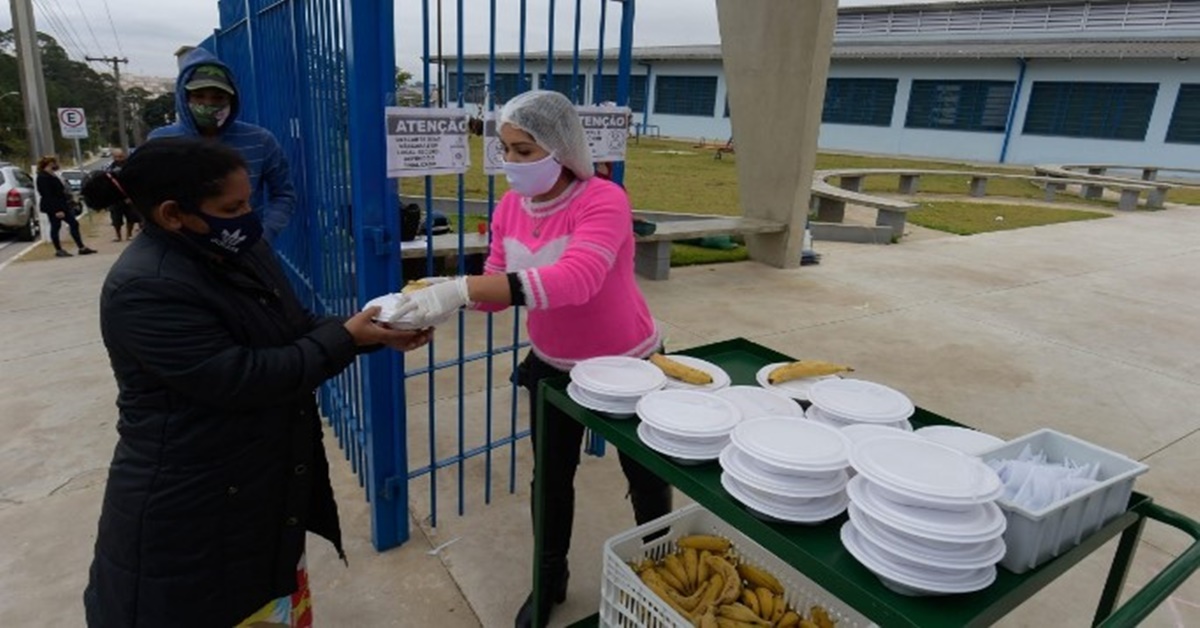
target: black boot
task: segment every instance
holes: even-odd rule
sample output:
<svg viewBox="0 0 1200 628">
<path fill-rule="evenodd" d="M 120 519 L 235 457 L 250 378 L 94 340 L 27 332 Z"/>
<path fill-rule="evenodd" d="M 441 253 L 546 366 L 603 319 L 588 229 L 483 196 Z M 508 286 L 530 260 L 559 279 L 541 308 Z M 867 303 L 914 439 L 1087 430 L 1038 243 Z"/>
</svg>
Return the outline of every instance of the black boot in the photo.
<svg viewBox="0 0 1200 628">
<path fill-rule="evenodd" d="M 564 603 L 566 598 L 569 578 L 569 572 L 565 560 L 556 565 L 544 564 L 542 568 L 542 577 L 543 587 L 542 604 L 538 613 L 541 621 L 538 628 L 544 628 L 548 621 L 553 605 Z M 533 612 L 534 608 L 533 593 L 531 592 L 524 602 L 519 611 L 515 621 L 515 628 L 533 628 Z"/>
</svg>

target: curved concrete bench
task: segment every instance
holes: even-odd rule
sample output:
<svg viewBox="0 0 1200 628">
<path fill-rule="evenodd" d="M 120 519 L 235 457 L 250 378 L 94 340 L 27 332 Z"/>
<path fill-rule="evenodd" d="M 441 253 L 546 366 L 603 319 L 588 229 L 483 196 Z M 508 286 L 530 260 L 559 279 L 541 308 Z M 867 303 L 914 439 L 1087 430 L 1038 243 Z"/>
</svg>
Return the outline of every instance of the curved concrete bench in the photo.
<svg viewBox="0 0 1200 628">
<path fill-rule="evenodd" d="M 1140 191 L 1136 191 L 1138 185 L 1146 186 L 1148 190 L 1146 204 L 1147 208 L 1163 208 L 1168 190 L 1183 186 L 1175 184 L 1157 181 L 1150 177 L 1156 177 L 1159 168 L 1143 167 L 1143 178 L 1139 179 L 1128 177 L 1108 176 L 1104 174 L 1109 168 L 1119 166 L 1073 166 L 1044 164 L 1034 166 L 1034 171 L 1039 174 L 1064 179 L 1082 180 L 1081 189 L 1083 197 L 1089 199 L 1101 199 L 1104 187 L 1116 188 L 1120 190 L 1121 196 L 1117 207 L 1122 210 L 1135 210 Z M 1077 172 L 1082 169 L 1087 169 L 1087 173 Z"/>
<path fill-rule="evenodd" d="M 821 170 L 814 173 L 811 193 L 817 212 L 817 221 L 810 224 L 815 239 L 864 242 L 887 242 L 902 235 L 908 211 L 917 206 L 913 203 L 861 193 L 863 179 L 869 176 L 898 176 L 899 182 L 898 191 L 902 194 L 916 194 L 921 176 L 956 176 L 970 179 L 968 194 L 973 197 L 985 197 L 987 181 L 991 179 L 1016 179 L 1044 184 L 1045 200 L 1050 201 L 1069 184 L 1082 185 L 1095 184 L 1094 180 L 1081 178 L 1067 178 L 1045 174 L 1032 174 L 924 169 L 907 169 L 861 168 L 853 169 Z M 842 225 L 846 203 L 876 208 L 878 212 L 876 222 L 877 227 L 887 227 L 888 233 L 869 233 L 869 227 Z M 1155 190 L 1155 184 L 1142 181 L 1130 182 L 1114 182 L 1107 185 L 1122 189 L 1122 209 L 1135 209 L 1140 193 Z M 828 181 L 834 177 L 839 177 L 839 184 L 835 186 Z"/>
</svg>

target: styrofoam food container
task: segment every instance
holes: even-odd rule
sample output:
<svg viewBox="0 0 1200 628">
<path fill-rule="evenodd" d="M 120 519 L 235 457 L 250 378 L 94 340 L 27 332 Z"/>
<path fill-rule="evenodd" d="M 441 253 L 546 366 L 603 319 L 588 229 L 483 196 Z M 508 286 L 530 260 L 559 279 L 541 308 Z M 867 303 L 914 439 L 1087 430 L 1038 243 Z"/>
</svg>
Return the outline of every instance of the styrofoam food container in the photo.
<svg viewBox="0 0 1200 628">
<path fill-rule="evenodd" d="M 714 380 L 708 384 L 692 384 L 668 377 L 664 387 L 668 389 L 676 389 L 699 390 L 714 392 L 728 387 L 731 382 L 730 376 L 719 366 L 711 362 L 695 357 L 683 355 L 671 355 L 666 357 L 679 363 L 708 373 Z"/>
<path fill-rule="evenodd" d="M 1004 444 L 1004 440 L 990 434 L 964 427 L 944 425 L 932 425 L 918 429 L 915 433 L 927 439 L 950 447 L 969 455 L 976 456 L 981 452 L 990 450 Z"/>
<path fill-rule="evenodd" d="M 825 507 L 834 502 L 841 502 L 844 496 L 844 487 L 819 495 L 800 497 L 780 495 L 776 493 L 760 489 L 740 480 L 733 474 L 726 470 L 725 475 L 729 476 L 729 481 L 737 484 L 744 494 L 755 499 L 757 503 L 771 505 L 789 509 L 801 509 L 808 511 Z"/>
<path fill-rule="evenodd" d="M 963 544 L 983 542 L 1002 536 L 1007 526 L 1005 516 L 994 502 L 977 505 L 967 511 L 953 511 L 912 506 L 895 503 L 877 495 L 874 484 L 860 475 L 849 480 L 846 490 L 853 503 L 872 518 L 892 528 L 935 543 Z M 941 544 L 934 547 L 949 547 Z"/>
<path fill-rule="evenodd" d="M 811 500 L 803 506 L 792 506 L 763 500 L 748 491 L 739 483 L 726 473 L 721 473 L 721 485 L 733 497 L 744 505 L 755 515 L 768 520 L 790 523 L 815 524 L 834 518 L 844 512 L 850 501 L 842 491 L 828 497 Z"/>
<path fill-rule="evenodd" d="M 765 417 L 739 423 L 730 434 L 730 438 L 741 450 L 755 459 L 767 462 L 778 471 L 785 473 L 801 473 L 840 471 L 847 466 L 850 447 L 849 442 L 837 429 L 809 421 L 798 421 L 793 417 Z"/>
<path fill-rule="evenodd" d="M 1100 468 L 1097 484 L 1034 512 L 1000 498 L 997 502 L 1008 520 L 1008 528 L 1004 536 L 1008 549 L 1002 565 L 1015 573 L 1023 573 L 1070 549 L 1127 509 L 1136 478 L 1147 471 L 1149 467 L 1120 454 L 1075 437 L 1047 428 L 1014 439 L 1001 446 L 979 454 L 983 460 L 1016 459 L 1027 444 L 1035 452 L 1044 452 L 1050 462 L 1062 462 L 1068 458 L 1078 463 L 1098 463 Z"/>
<path fill-rule="evenodd" d="M 777 368 L 790 362 L 779 362 L 766 365 L 756 373 L 756 381 L 762 388 L 783 394 L 795 400 L 808 401 L 810 388 L 817 382 L 830 379 L 835 379 L 839 376 L 832 375 L 810 378 L 806 378 L 791 380 L 777 384 L 771 384 L 768 378 L 770 373 Z"/>
<path fill-rule="evenodd" d="M 804 409 L 792 399 L 775 391 L 755 386 L 731 386 L 716 391 L 715 394 L 731 402 L 738 407 L 742 414 L 743 420 L 747 420 L 769 416 L 787 416 L 804 417 Z"/>
<path fill-rule="evenodd" d="M 573 382 L 567 384 L 567 396 L 580 405 L 591 410 L 605 414 L 613 418 L 626 419 L 636 417 L 634 403 L 619 403 L 597 400 Z"/>
<path fill-rule="evenodd" d="M 392 329 L 411 331 L 429 327 L 437 327 L 445 324 L 452 320 L 458 311 L 450 312 L 426 325 L 418 325 L 414 324 L 412 315 L 396 316 L 396 313 L 408 297 L 400 293 L 392 293 L 373 298 L 363 306 L 363 310 L 376 306 L 380 306 L 381 310 L 374 320 Z"/>
<path fill-rule="evenodd" d="M 845 471 L 834 471 L 827 477 L 808 478 L 771 473 L 754 464 L 752 459 L 731 442 L 720 454 L 719 460 L 723 470 L 748 487 L 783 497 L 808 498 L 827 496 L 844 489 L 849 478 Z"/>
<path fill-rule="evenodd" d="M 651 449 L 666 456 L 679 464 L 686 465 L 693 465 L 702 464 L 717 459 L 724 445 L 707 448 L 682 447 L 676 442 L 664 440 L 660 434 L 655 433 L 654 428 L 644 422 L 638 424 L 636 431 L 640 439 Z"/>
<path fill-rule="evenodd" d="M 863 425 L 877 426 L 891 428 L 906 432 L 912 432 L 914 428 L 910 421 L 906 419 L 901 421 L 886 423 L 854 421 L 836 417 L 830 415 L 813 404 L 806 411 L 806 417 L 812 420 L 825 423 L 832 426 L 840 428 Z"/>
<path fill-rule="evenodd" d="M 622 396 L 640 396 L 663 387 L 667 378 L 660 369 L 645 360 L 621 356 L 605 356 L 579 361 L 570 371 L 571 379 L 585 389 L 599 393 Z"/>
<path fill-rule="evenodd" d="M 655 427 L 659 431 L 685 437 L 724 437 L 741 422 L 741 412 L 733 403 L 712 393 L 693 390 L 667 389 L 648 393 L 637 402 L 636 409 L 638 416 Z"/>
<path fill-rule="evenodd" d="M 964 454 L 952 448 L 922 439 L 915 439 L 905 436 L 881 436 L 863 441 L 853 448 L 850 455 L 851 464 L 858 473 L 884 489 L 891 500 L 912 505 L 963 510 L 974 505 L 993 501 L 1003 492 L 1003 485 L 995 471 L 978 459 Z"/>
<path fill-rule="evenodd" d="M 892 424 L 878 424 L 863 423 L 843 427 L 840 432 L 850 440 L 854 446 L 867 439 L 879 436 L 893 437 L 897 436 L 917 438 L 914 434 Z"/>
<path fill-rule="evenodd" d="M 889 527 L 867 515 L 851 501 L 849 508 L 849 515 L 859 532 L 877 545 L 881 546 L 902 559 L 916 564 L 957 569 L 977 569 L 996 564 L 1004 556 L 1005 546 L 1001 537 L 997 537 L 988 541 L 973 543 L 932 545 L 919 538 Z"/>
<path fill-rule="evenodd" d="M 815 383 L 809 391 L 809 400 L 829 417 L 855 422 L 894 423 L 907 419 L 915 413 L 915 406 L 907 396 L 892 388 L 873 382 L 848 378 L 823 380 Z"/>
<path fill-rule="evenodd" d="M 992 584 L 997 576 L 995 566 L 972 571 L 964 572 L 951 579 L 942 579 L 935 576 L 931 579 L 928 574 L 918 570 L 912 570 L 892 563 L 882 554 L 876 546 L 862 536 L 852 521 L 846 521 L 841 530 L 841 539 L 847 550 L 865 567 L 877 576 L 886 587 L 899 594 L 913 596 L 965 593 L 981 590 Z"/>
</svg>

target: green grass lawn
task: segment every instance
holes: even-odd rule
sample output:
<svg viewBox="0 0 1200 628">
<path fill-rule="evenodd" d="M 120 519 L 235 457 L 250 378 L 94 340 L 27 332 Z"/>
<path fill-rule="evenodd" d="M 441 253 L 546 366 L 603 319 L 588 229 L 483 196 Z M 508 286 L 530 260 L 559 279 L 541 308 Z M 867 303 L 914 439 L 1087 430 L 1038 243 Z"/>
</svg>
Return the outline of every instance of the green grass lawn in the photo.
<svg viewBox="0 0 1200 628">
<path fill-rule="evenodd" d="M 920 208 L 908 212 L 908 222 L 932 229 L 963 235 L 1015 229 L 1058 223 L 1112 217 L 1109 213 L 1069 209 L 1017 205 L 943 201 L 925 201 L 920 203 Z"/>
</svg>

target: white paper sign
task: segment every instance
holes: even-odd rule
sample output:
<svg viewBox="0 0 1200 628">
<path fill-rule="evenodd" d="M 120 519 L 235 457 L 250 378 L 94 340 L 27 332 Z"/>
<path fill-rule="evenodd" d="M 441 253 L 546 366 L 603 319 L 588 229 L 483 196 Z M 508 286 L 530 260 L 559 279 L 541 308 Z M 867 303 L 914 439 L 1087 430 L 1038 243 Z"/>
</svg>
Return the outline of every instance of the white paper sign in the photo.
<svg viewBox="0 0 1200 628">
<path fill-rule="evenodd" d="M 631 109 L 627 107 L 603 106 L 577 106 L 593 161 L 601 162 L 624 161 L 631 117 Z"/>
<path fill-rule="evenodd" d="M 66 139 L 86 139 L 88 136 L 88 131 L 85 113 L 83 108 L 66 107 L 64 108 L 58 108 L 57 113 L 60 126 L 61 136 Z"/>
<path fill-rule="evenodd" d="M 466 111 L 430 108 L 388 107 L 386 111 L 387 139 L 387 176 L 392 177 L 406 177 L 465 173 L 470 165 L 468 138 L 468 116 Z"/>
<path fill-rule="evenodd" d="M 483 123 L 483 165 L 484 173 L 488 175 L 503 175 L 504 149 L 498 134 L 497 117 L 497 112 L 484 112 Z"/>
</svg>

